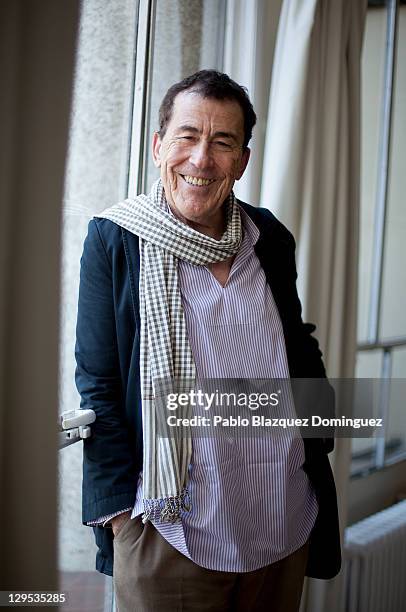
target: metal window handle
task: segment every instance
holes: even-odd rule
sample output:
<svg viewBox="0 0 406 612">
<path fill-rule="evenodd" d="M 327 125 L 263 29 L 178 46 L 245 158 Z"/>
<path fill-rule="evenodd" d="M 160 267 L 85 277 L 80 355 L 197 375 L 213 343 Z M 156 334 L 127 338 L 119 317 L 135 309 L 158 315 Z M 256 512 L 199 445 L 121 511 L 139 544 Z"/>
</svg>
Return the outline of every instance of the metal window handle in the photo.
<svg viewBox="0 0 406 612">
<path fill-rule="evenodd" d="M 82 410 L 73 410 L 62 413 L 60 417 L 58 437 L 59 445 L 60 449 L 72 444 L 82 439 L 90 438 L 91 432 L 91 428 L 88 426 L 96 420 L 96 415 L 94 411 L 90 409 L 84 409 Z"/>
</svg>

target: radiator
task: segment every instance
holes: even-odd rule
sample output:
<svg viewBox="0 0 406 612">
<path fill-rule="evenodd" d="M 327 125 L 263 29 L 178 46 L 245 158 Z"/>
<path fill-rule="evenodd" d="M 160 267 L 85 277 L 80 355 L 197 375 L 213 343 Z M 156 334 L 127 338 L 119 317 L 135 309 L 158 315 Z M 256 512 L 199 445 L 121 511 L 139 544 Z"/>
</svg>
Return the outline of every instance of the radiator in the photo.
<svg viewBox="0 0 406 612">
<path fill-rule="evenodd" d="M 406 499 L 347 528 L 345 532 L 344 545 L 344 572 L 343 576 L 345 601 L 344 608 L 346 612 L 406 612 L 406 607 Z"/>
</svg>

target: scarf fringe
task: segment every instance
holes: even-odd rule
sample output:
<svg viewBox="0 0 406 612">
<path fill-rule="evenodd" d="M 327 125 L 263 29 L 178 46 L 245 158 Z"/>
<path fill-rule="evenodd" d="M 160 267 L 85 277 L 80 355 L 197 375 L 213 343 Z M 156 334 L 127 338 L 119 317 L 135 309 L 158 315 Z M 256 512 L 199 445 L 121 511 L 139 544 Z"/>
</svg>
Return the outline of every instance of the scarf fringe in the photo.
<svg viewBox="0 0 406 612">
<path fill-rule="evenodd" d="M 187 489 L 184 489 L 179 495 L 158 499 L 144 499 L 144 512 L 142 517 L 142 521 L 144 524 L 149 520 L 157 522 L 166 522 L 173 523 L 181 519 L 181 511 L 185 511 L 187 512 L 191 510 L 191 504 L 189 494 Z"/>
</svg>

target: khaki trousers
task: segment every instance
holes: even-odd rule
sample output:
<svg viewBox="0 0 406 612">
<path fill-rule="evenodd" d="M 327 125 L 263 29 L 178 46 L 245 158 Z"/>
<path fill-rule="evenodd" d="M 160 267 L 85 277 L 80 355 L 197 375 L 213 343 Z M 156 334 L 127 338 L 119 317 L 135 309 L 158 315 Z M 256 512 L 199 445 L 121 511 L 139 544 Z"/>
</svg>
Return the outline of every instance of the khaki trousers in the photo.
<svg viewBox="0 0 406 612">
<path fill-rule="evenodd" d="M 297 612 L 299 609 L 308 551 L 308 543 L 287 557 L 266 567 L 248 573 L 238 573 L 209 570 L 199 566 L 172 547 L 159 533 L 149 521 L 144 527 L 140 516 L 127 521 L 114 540 L 114 583 L 117 608 L 118 612 L 209 612 Z"/>
</svg>

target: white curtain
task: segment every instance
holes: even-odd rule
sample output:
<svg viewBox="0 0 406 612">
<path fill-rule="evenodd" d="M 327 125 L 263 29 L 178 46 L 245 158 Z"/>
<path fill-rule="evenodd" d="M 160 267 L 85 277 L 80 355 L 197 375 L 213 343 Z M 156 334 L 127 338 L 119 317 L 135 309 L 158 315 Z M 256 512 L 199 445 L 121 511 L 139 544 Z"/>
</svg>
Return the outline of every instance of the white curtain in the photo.
<svg viewBox="0 0 406 612">
<path fill-rule="evenodd" d="M 297 243 L 298 287 L 303 306 L 305 320 L 315 322 L 329 377 L 350 377 L 354 376 L 356 333 L 360 160 L 360 64 L 367 0 L 283 0 L 274 59 L 262 177 L 261 205 L 273 211 L 293 232 Z M 310 612 L 340 610 L 340 577 L 332 581 L 308 581 L 301 608 Z M 342 529 L 346 523 L 347 491 L 350 455 L 350 440 L 336 440 L 336 450 L 331 458 L 336 480 Z"/>
<path fill-rule="evenodd" d="M 257 122 L 250 145 L 251 151 L 251 160 L 241 180 L 236 183 L 235 190 L 237 197 L 255 206 L 259 206 L 261 182 L 261 177 L 266 130 L 270 83 L 273 63 L 272 61 L 282 0 L 227 0 L 226 28 L 224 62 L 224 71 L 239 83 L 247 88 L 257 115 Z"/>
</svg>

